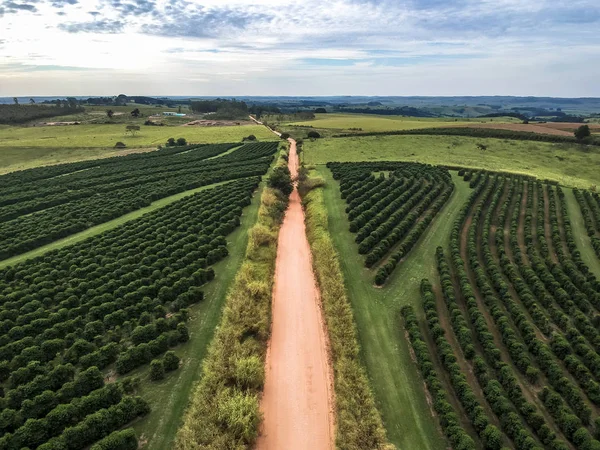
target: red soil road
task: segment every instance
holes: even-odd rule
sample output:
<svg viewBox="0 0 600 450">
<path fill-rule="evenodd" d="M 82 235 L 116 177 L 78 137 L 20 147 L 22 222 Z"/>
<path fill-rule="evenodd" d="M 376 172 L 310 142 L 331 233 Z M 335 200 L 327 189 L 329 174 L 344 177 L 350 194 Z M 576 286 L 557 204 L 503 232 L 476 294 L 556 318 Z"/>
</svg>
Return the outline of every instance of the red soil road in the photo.
<svg viewBox="0 0 600 450">
<path fill-rule="evenodd" d="M 333 449 L 334 426 L 332 377 L 326 333 L 320 305 L 320 298 L 313 272 L 310 249 L 305 232 L 304 214 L 298 192 L 295 187 L 279 234 L 272 308 L 272 329 L 266 361 L 266 376 L 261 408 L 264 418 L 257 444 L 257 450 L 294 450 L 298 449 L 323 450 Z M 294 177 L 298 166 L 295 142 L 290 139 L 289 169 Z"/>
</svg>

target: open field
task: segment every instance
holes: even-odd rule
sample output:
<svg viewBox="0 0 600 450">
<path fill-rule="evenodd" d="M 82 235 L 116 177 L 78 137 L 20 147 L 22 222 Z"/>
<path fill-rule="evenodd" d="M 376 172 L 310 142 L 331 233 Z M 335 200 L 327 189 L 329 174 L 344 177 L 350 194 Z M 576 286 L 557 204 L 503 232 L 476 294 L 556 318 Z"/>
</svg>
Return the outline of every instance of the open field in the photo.
<svg viewBox="0 0 600 450">
<path fill-rule="evenodd" d="M 0 153 L 3 147 L 34 147 L 75 148 L 113 147 L 117 141 L 121 141 L 131 148 L 156 146 L 165 144 L 168 138 L 174 138 L 185 137 L 189 143 L 215 143 L 240 141 L 243 137 L 253 134 L 260 140 L 273 140 L 273 135 L 263 127 L 256 125 L 249 125 L 225 127 L 170 127 L 142 126 L 140 131 L 134 136 L 125 133 L 125 124 L 95 124 L 93 125 L 78 125 L 47 127 L 16 127 L 8 126 L 0 127 Z"/>
<path fill-rule="evenodd" d="M 400 448 L 438 449 L 444 446 L 423 393 L 423 384 L 412 361 L 407 343 L 404 337 L 399 314 L 400 308 L 407 304 L 417 305 L 419 301 L 419 285 L 422 277 L 435 272 L 435 248 L 448 242 L 450 228 L 454 219 L 469 193 L 468 185 L 458 179 L 454 194 L 408 257 L 393 273 L 384 288 L 374 288 L 373 283 L 373 273 L 364 267 L 358 252 L 345 212 L 345 202 L 340 198 L 338 181 L 333 180 L 330 170 L 320 165 L 317 171 L 327 181 L 324 190 L 324 200 L 329 216 L 329 230 L 339 254 L 348 294 L 354 310 L 354 316 L 357 324 L 362 358 L 366 366 L 378 406 L 382 414 L 389 440 Z"/>
<path fill-rule="evenodd" d="M 454 125 L 466 125 L 478 123 L 506 123 L 521 122 L 517 119 L 508 117 L 494 118 L 469 119 L 437 118 L 423 118 L 399 116 L 385 116 L 371 115 L 349 114 L 328 113 L 326 114 L 315 114 L 315 119 L 305 121 L 282 123 L 283 125 L 299 126 L 340 130 L 356 129 L 360 128 L 363 131 L 383 131 L 404 130 L 420 128 L 443 127 Z"/>
<path fill-rule="evenodd" d="M 600 171 L 596 170 L 600 162 L 600 148 L 585 147 L 585 152 L 580 146 L 564 144 L 554 144 L 526 141 L 437 136 L 376 136 L 327 139 L 305 141 L 303 158 L 306 164 L 324 164 L 329 161 L 373 161 L 380 160 L 420 162 L 430 164 L 477 168 L 495 171 L 506 171 L 530 175 L 543 179 L 555 180 L 566 186 L 588 188 L 592 185 L 600 185 Z M 487 145 L 487 150 L 479 150 L 477 144 Z"/>
</svg>

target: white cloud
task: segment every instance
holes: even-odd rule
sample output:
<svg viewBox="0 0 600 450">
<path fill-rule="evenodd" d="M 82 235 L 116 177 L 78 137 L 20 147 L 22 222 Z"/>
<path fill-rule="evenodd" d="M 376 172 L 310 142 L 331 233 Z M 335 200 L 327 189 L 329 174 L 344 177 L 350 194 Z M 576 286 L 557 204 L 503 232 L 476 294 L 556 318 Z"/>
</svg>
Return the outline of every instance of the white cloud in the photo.
<svg viewBox="0 0 600 450">
<path fill-rule="evenodd" d="M 86 0 L 62 2 L 59 9 L 52 0 L 20 1 L 35 6 L 35 11 L 8 9 L 9 0 L 0 0 L 0 29 L 6 30 L 0 41 L 0 96 L 27 95 L 107 95 L 119 92 L 154 95 L 276 95 L 361 94 L 397 95 L 508 94 L 573 96 L 600 96 L 600 87 L 595 81 L 600 73 L 600 38 L 596 32 L 600 19 L 600 7 L 592 0 L 571 0 L 568 9 L 551 1 L 489 0 L 448 1 L 428 0 L 336 0 L 332 1 L 248 0 Z"/>
</svg>

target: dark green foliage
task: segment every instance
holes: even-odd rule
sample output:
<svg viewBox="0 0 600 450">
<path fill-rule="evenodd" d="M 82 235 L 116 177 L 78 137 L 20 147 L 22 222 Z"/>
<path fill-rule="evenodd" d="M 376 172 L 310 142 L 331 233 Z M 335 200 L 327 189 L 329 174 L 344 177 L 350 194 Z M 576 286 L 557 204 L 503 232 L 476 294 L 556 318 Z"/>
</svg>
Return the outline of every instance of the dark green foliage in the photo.
<svg viewBox="0 0 600 450">
<path fill-rule="evenodd" d="M 319 133 L 316 131 L 312 130 L 307 133 L 307 138 L 313 139 L 317 139 L 321 137 L 320 133 Z"/>
<path fill-rule="evenodd" d="M 155 200 L 187 190 L 214 183 L 264 174 L 272 161 L 277 146 L 275 142 L 245 144 L 229 154 L 213 159 L 207 159 L 225 152 L 238 144 L 223 144 L 175 147 L 154 152 L 130 155 L 88 162 L 68 164 L 11 173 L 0 177 L 0 258 L 5 258 L 28 251 L 151 204 Z"/>
<path fill-rule="evenodd" d="M 591 132 L 589 126 L 587 125 L 580 125 L 574 133 L 575 138 L 578 140 L 582 140 L 591 136 Z"/>
<path fill-rule="evenodd" d="M 115 431 L 92 446 L 89 450 L 137 450 L 138 446 L 137 438 L 135 432 L 132 428 L 120 431 Z"/>
<path fill-rule="evenodd" d="M 169 372 L 178 369 L 180 360 L 177 356 L 174 351 L 170 351 L 166 352 L 163 358 L 163 364 L 165 371 Z"/>
<path fill-rule="evenodd" d="M 165 375 L 165 371 L 162 360 L 153 360 L 150 364 L 150 379 L 154 381 L 162 380 Z"/>
<path fill-rule="evenodd" d="M 244 145 L 240 158 L 222 166 L 227 177 L 242 178 L 190 196 L 89 239 L 0 271 L 0 329 L 0 374 L 3 384 L 0 401 L 0 448 L 78 449 L 87 447 L 149 411 L 143 400 L 123 395 L 136 393 L 138 380 L 128 379 L 104 386 L 104 374 L 99 370 L 114 363 L 118 373 L 123 374 L 155 360 L 148 369 L 152 378 L 164 377 L 164 364 L 169 371 L 178 368 L 179 358 L 172 352 L 161 358 L 169 349 L 189 340 L 189 332 L 185 323 L 190 316 L 188 306 L 203 300 L 202 286 L 216 276 L 210 266 L 228 255 L 226 236 L 239 225 L 243 208 L 250 204 L 252 195 L 261 180 L 257 177 L 235 176 L 238 169 L 264 158 L 261 164 L 265 173 L 277 143 Z M 133 440 L 126 433 L 114 435 L 102 442 L 103 448 L 120 445 L 133 449 Z M 41 171 L 39 183 L 56 176 L 55 169 Z M 33 173 L 26 171 L 21 175 L 35 178 Z M 142 167 L 149 162 L 142 159 L 137 164 Z"/>
<path fill-rule="evenodd" d="M 65 102 L 64 107 L 58 106 L 36 105 L 23 105 L 13 104 L 15 105 L 4 104 L 0 105 L 0 124 L 16 124 L 44 118 L 48 118 L 57 116 L 74 114 L 84 112 L 84 108 L 76 105 Z"/>
<path fill-rule="evenodd" d="M 290 172 L 287 166 L 276 166 L 273 170 L 267 181 L 268 186 L 278 190 L 286 196 L 290 195 L 293 189 L 293 187 Z"/>
<path fill-rule="evenodd" d="M 406 257 L 452 194 L 454 187 L 448 170 L 414 163 L 379 162 L 377 163 L 328 163 L 334 178 L 339 179 L 342 196 L 348 205 L 346 209 L 350 223 L 350 231 L 356 234 L 359 253 L 365 255 L 365 265 L 370 268 L 379 263 L 380 267 L 375 275 L 375 285 L 383 285 L 398 265 Z M 382 171 L 390 171 L 390 176 L 386 178 Z M 377 178 L 371 174 L 377 171 L 381 172 Z"/>
<path fill-rule="evenodd" d="M 402 314 L 412 347 L 416 357 L 420 372 L 427 385 L 430 394 L 433 399 L 433 404 L 439 419 L 440 424 L 446 436 L 452 445 L 452 448 L 459 448 L 465 450 L 477 448 L 473 440 L 461 426 L 456 412 L 449 402 L 446 393 L 442 387 L 438 376 L 432 362 L 427 346 L 421 334 L 415 314 L 410 306 L 405 306 L 402 310 Z M 490 434 L 495 430 L 499 432 L 493 425 L 488 425 Z"/>
</svg>

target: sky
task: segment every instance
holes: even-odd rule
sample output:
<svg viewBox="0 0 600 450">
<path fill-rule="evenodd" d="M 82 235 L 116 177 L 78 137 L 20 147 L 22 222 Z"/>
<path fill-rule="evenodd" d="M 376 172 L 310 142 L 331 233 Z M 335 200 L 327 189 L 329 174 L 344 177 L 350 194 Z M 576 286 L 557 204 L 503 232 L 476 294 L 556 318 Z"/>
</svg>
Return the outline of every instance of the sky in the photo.
<svg viewBox="0 0 600 450">
<path fill-rule="evenodd" d="M 0 96 L 91 95 L 277 95 L 508 95 L 575 97 L 600 97 L 600 0 L 539 0 L 531 2 L 520 0 L 101 0 L 0 0 Z"/>
</svg>

